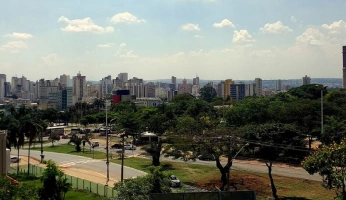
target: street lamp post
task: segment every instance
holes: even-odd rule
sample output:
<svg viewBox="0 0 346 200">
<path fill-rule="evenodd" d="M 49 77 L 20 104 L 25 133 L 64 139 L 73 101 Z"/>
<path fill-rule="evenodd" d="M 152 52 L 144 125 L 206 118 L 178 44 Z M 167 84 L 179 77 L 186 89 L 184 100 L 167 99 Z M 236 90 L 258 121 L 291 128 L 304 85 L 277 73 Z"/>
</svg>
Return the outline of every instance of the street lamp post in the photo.
<svg viewBox="0 0 346 200">
<path fill-rule="evenodd" d="M 109 178 L 109 155 L 108 140 L 108 114 L 107 109 L 108 111 L 108 103 L 109 103 L 106 98 L 105 104 L 106 118 L 106 125 L 105 123 L 106 127 L 106 156 L 107 160 L 106 158 L 107 173 L 106 186 L 108 186 Z"/>
<path fill-rule="evenodd" d="M 40 163 L 42 163 L 44 158 L 43 149 L 43 132 L 41 132 L 41 154 L 40 155 L 41 159 Z"/>
</svg>

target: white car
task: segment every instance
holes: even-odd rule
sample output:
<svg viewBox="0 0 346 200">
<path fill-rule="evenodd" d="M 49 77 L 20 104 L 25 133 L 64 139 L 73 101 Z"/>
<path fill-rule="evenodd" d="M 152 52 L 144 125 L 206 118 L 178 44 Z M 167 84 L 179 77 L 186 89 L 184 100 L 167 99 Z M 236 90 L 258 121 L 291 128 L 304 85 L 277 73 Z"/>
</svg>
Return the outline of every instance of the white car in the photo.
<svg viewBox="0 0 346 200">
<path fill-rule="evenodd" d="M 20 161 L 20 158 L 16 157 L 11 157 L 11 163 L 16 163 Z"/>
<path fill-rule="evenodd" d="M 136 150 L 136 146 L 134 145 L 125 145 L 124 148 L 126 150 Z"/>
</svg>

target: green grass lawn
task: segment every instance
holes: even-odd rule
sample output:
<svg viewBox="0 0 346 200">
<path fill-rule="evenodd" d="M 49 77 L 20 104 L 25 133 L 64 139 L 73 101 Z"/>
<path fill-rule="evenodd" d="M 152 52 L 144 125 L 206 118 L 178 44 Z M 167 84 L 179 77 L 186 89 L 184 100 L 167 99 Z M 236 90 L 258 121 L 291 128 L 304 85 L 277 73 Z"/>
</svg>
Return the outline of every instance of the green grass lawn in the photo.
<svg viewBox="0 0 346 200">
<path fill-rule="evenodd" d="M 102 152 L 96 151 L 95 152 L 92 148 L 90 149 L 87 145 L 84 149 L 84 154 L 83 151 L 83 147 L 81 147 L 82 151 L 80 152 L 76 152 L 75 147 L 74 145 L 62 144 L 64 145 L 58 145 L 53 147 L 51 146 L 47 147 L 43 147 L 43 150 L 48 152 L 52 152 L 68 154 L 81 156 L 98 159 L 104 159 L 106 158 L 106 154 Z M 32 150 L 40 150 L 40 147 L 35 147 L 37 148 L 32 148 Z"/>
<path fill-rule="evenodd" d="M 85 200 L 89 199 L 98 200 L 105 200 L 106 198 L 96 195 L 87 191 L 81 190 L 71 189 L 66 193 L 65 200 Z M 18 176 L 16 175 L 10 175 L 11 177 L 15 179 L 21 183 L 25 183 L 26 184 L 36 186 L 34 187 L 38 188 L 42 187 L 42 184 L 39 178 L 34 176 L 29 176 L 28 178 L 26 174 L 19 174 Z"/>
<path fill-rule="evenodd" d="M 212 190 L 216 190 L 215 186 L 220 187 L 220 174 L 217 168 L 213 166 L 198 165 L 186 163 L 170 162 L 165 161 L 161 163 L 161 165 L 166 173 L 175 175 L 184 183 Z M 274 180 L 278 191 L 278 195 L 284 199 L 288 199 L 305 200 L 309 199 L 314 200 L 318 200 L 333 199 L 335 192 L 332 190 L 328 191 L 322 187 L 320 182 L 310 181 L 301 179 L 284 177 L 278 176 L 274 176 Z M 271 196 L 270 183 L 267 174 L 254 173 L 243 171 L 232 170 L 231 175 L 231 181 L 236 184 L 239 190 L 255 190 L 259 200 L 266 199 Z M 125 166 L 131 167 L 145 172 L 149 172 L 148 168 L 151 164 L 151 160 L 143 158 L 125 158 L 124 161 Z M 45 147 L 45 151 L 55 152 L 90 157 L 92 158 L 92 153 L 86 152 L 85 153 L 81 152 L 77 153 L 72 145 L 62 145 L 54 147 Z M 102 159 L 106 157 L 106 153 L 95 151 L 95 158 Z M 121 160 L 116 158 L 110 161 L 114 163 L 121 164 Z"/>
</svg>

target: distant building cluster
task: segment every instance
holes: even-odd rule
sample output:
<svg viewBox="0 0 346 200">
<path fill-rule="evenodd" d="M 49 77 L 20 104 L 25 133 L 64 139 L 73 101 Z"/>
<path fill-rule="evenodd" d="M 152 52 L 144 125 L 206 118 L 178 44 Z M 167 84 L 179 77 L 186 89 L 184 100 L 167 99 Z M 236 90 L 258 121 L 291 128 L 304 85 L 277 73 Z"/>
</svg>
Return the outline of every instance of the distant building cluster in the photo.
<svg viewBox="0 0 346 200">
<path fill-rule="evenodd" d="M 241 100 L 248 96 L 266 96 L 275 94 L 281 92 L 287 91 L 293 87 L 300 85 L 306 85 L 311 84 L 311 78 L 306 75 L 300 81 L 286 80 L 277 80 L 271 81 L 271 85 L 268 85 L 268 81 L 264 81 L 260 78 L 255 78 L 254 81 L 235 81 L 230 79 L 214 82 L 201 83 L 200 79 L 197 75 L 190 83 L 186 78 L 178 80 L 175 76 L 171 77 L 170 81 L 162 82 L 147 82 L 142 79 L 135 77 L 129 79 L 128 73 L 121 73 L 114 79 L 109 75 L 101 79 L 98 83 L 87 81 L 87 78 L 79 72 L 76 76 L 71 77 L 65 74 L 53 80 L 49 80 L 41 79 L 37 81 L 31 81 L 24 77 L 13 77 L 8 81 L 5 74 L 0 74 L 0 104 L 13 103 L 18 107 L 23 104 L 28 105 L 37 105 L 40 109 L 55 108 L 59 110 L 65 110 L 78 102 L 84 102 L 91 103 L 96 99 L 103 99 L 107 97 L 112 99 L 113 103 L 118 103 L 122 101 L 133 101 L 139 106 L 158 106 L 163 100 L 170 101 L 174 95 L 187 93 L 198 98 L 200 94 L 200 88 L 207 84 L 215 89 L 219 97 L 228 98 L 231 100 Z M 343 46 L 343 69 L 343 73 L 341 87 L 346 88 L 346 46 Z M 339 84 L 330 83 L 329 87 L 337 86 Z"/>
</svg>

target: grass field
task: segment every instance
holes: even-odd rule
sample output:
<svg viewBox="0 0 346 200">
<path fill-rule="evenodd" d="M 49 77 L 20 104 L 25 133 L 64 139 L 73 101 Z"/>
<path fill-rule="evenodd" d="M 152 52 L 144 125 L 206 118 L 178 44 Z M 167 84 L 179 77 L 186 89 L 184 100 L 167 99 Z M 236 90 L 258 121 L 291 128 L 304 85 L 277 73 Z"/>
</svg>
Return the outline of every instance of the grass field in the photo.
<svg viewBox="0 0 346 200">
<path fill-rule="evenodd" d="M 176 175 L 182 182 L 188 184 L 203 188 L 210 190 L 214 190 L 221 185 L 220 178 L 220 173 L 216 167 L 210 166 L 173 162 L 165 162 L 167 161 L 161 163 L 164 170 L 167 173 Z M 274 176 L 274 180 L 278 190 L 278 194 L 282 199 L 301 200 L 320 200 L 333 199 L 335 193 L 331 189 L 331 191 L 326 190 L 322 187 L 320 182 L 310 181 L 301 179 L 284 177 Z M 253 173 L 244 171 L 232 170 L 231 175 L 231 182 L 236 186 L 238 190 L 255 190 L 259 200 L 264 200 L 271 196 L 270 182 L 267 174 Z M 148 172 L 148 168 L 151 164 L 151 160 L 143 158 L 125 158 L 125 166 Z M 45 151 L 64 153 L 88 157 L 92 157 L 92 153 L 74 152 L 74 146 L 70 145 L 63 145 L 55 147 L 46 147 Z M 105 158 L 105 153 L 101 152 L 95 151 L 95 158 L 100 159 Z M 122 160 L 114 159 L 110 161 L 112 162 L 120 164 Z"/>
<path fill-rule="evenodd" d="M 65 200 L 84 200 L 88 199 L 99 200 L 105 200 L 106 198 L 98 196 L 92 193 L 86 191 L 80 190 L 70 189 L 66 194 Z M 25 183 L 30 185 L 34 185 L 37 189 L 38 188 L 42 187 L 42 184 L 38 177 L 30 176 L 28 178 L 26 174 L 21 174 L 19 175 L 11 175 L 11 177 L 15 179 L 21 183 Z"/>
</svg>

